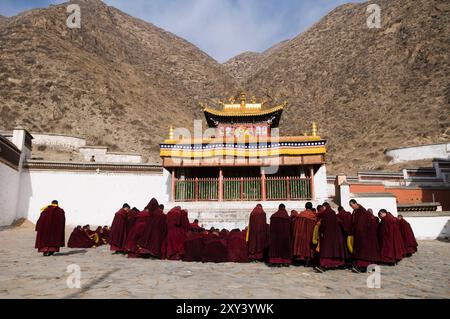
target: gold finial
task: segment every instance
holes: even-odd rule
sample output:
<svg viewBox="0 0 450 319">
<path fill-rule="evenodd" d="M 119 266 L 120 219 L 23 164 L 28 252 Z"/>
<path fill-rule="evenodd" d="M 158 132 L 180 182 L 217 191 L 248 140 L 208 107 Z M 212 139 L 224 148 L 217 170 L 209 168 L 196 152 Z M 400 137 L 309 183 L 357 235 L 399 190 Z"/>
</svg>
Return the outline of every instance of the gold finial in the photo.
<svg viewBox="0 0 450 319">
<path fill-rule="evenodd" d="M 317 136 L 317 125 L 315 121 L 313 121 L 312 126 L 312 136 L 315 136 L 313 137 Z"/>
<path fill-rule="evenodd" d="M 251 101 L 252 104 L 256 104 L 257 102 L 257 100 L 255 96 L 252 96 Z"/>
<path fill-rule="evenodd" d="M 174 131 L 172 126 L 170 126 L 169 133 L 169 139 L 172 140 L 174 139 Z"/>
<path fill-rule="evenodd" d="M 234 104 L 236 100 L 234 96 L 231 97 L 227 100 L 230 102 L 230 104 Z"/>
<path fill-rule="evenodd" d="M 241 92 L 240 96 L 241 106 L 241 107 L 245 107 L 246 103 L 246 96 L 245 92 Z"/>
</svg>

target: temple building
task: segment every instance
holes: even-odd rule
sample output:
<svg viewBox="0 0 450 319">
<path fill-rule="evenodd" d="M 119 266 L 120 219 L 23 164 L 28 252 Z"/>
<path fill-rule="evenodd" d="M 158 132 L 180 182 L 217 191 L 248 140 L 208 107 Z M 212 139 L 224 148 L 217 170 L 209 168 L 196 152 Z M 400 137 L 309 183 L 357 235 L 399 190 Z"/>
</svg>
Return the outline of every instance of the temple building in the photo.
<svg viewBox="0 0 450 319">
<path fill-rule="evenodd" d="M 171 174 L 170 201 L 175 202 L 227 201 L 257 201 L 304 200 L 321 201 L 327 198 L 327 185 L 325 164 L 326 148 L 326 140 L 318 136 L 316 123 L 312 122 L 312 133 L 299 136 L 280 136 L 279 129 L 282 114 L 287 103 L 267 107 L 265 102 L 258 103 L 253 96 L 249 103 L 245 93 L 241 93 L 238 103 L 232 98 L 220 108 L 202 104 L 203 110 L 210 134 L 205 137 L 176 136 L 171 128 L 169 139 L 160 144 L 160 153 L 163 167 Z"/>
</svg>

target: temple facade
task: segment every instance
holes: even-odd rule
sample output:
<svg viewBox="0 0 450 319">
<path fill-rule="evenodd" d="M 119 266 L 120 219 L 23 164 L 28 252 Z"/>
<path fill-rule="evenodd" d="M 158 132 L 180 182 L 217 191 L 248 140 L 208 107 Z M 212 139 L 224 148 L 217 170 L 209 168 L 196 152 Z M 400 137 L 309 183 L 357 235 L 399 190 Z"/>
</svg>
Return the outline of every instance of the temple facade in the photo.
<svg viewBox="0 0 450 319">
<path fill-rule="evenodd" d="M 209 130 L 200 137 L 176 136 L 171 128 L 169 139 L 160 144 L 160 154 L 164 167 L 171 175 L 170 201 L 177 202 L 226 201 L 294 201 L 305 200 L 320 201 L 327 198 L 327 187 L 325 163 L 326 149 L 326 141 L 317 135 L 317 126 L 313 121 L 311 133 L 300 136 L 280 136 L 279 129 L 282 113 L 287 103 L 266 107 L 265 102 L 258 103 L 253 96 L 249 103 L 245 93 L 241 93 L 238 101 L 232 98 L 220 108 L 201 104 Z"/>
</svg>

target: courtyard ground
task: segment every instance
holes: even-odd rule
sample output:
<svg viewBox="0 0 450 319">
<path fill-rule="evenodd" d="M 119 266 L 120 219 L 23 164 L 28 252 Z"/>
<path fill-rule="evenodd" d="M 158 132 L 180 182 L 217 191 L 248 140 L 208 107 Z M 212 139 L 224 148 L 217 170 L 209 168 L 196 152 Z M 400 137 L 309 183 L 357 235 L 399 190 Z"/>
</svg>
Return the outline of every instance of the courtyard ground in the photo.
<svg viewBox="0 0 450 319">
<path fill-rule="evenodd" d="M 112 255 L 107 246 L 93 249 L 73 249 L 63 248 L 60 253 L 51 257 L 43 257 L 34 248 L 35 233 L 32 224 L 26 223 L 19 227 L 0 230 L 0 298 L 218 298 L 222 299 L 243 298 L 409 298 L 450 298 L 450 243 L 438 241 L 419 241 L 419 252 L 412 257 L 405 259 L 395 267 L 381 266 L 381 288 L 373 289 L 366 287 L 367 274 L 355 274 L 348 270 L 329 271 L 323 274 L 317 274 L 310 268 L 299 267 L 279 268 L 270 268 L 263 264 L 235 264 L 231 263 L 217 264 L 187 263 L 182 262 L 135 259 L 129 259 L 121 255 Z M 72 264 L 79 265 L 81 272 L 81 288 L 69 288 L 66 282 L 71 273 L 67 272 L 67 267 Z M 71 232 L 67 228 L 66 241 Z"/>
</svg>

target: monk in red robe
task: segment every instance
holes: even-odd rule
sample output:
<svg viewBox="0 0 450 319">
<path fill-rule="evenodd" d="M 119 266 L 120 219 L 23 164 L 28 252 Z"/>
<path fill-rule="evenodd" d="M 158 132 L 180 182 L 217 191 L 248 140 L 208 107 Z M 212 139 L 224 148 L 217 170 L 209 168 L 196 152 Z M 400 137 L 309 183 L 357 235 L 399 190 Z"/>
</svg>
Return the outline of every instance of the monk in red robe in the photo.
<svg viewBox="0 0 450 319">
<path fill-rule="evenodd" d="M 392 265 L 396 264 L 402 259 L 404 255 L 403 240 L 395 217 L 388 213 L 385 209 L 381 209 L 379 212 L 380 223 L 379 227 L 378 238 L 380 250 L 380 262 L 385 264 Z"/>
<path fill-rule="evenodd" d="M 270 221 L 270 234 L 269 257 L 269 264 L 272 266 L 289 266 L 291 263 L 292 254 L 291 237 L 290 226 L 291 228 L 290 217 L 288 213 L 284 204 L 280 204 L 278 211 L 271 216 Z"/>
<path fill-rule="evenodd" d="M 101 238 L 104 245 L 105 243 L 105 245 L 109 244 L 108 240 L 109 236 L 109 231 L 110 233 L 109 227 L 105 225 L 104 227 L 103 225 L 102 232 L 102 238 Z"/>
<path fill-rule="evenodd" d="M 170 260 L 180 260 L 184 253 L 184 242 L 186 239 L 186 232 L 187 234 L 186 226 L 186 221 L 183 222 L 183 213 L 181 207 L 177 206 L 169 211 L 167 215 L 167 229 L 168 233 L 167 238 L 167 258 Z M 188 220 L 187 224 L 189 224 Z"/>
<path fill-rule="evenodd" d="M 152 198 L 148 205 L 144 209 L 143 211 L 136 214 L 135 221 L 129 233 L 128 231 L 126 242 L 124 248 L 126 249 L 129 258 L 134 258 L 138 257 L 138 243 L 140 240 L 142 235 L 148 224 L 150 220 L 150 211 L 153 211 L 158 208 L 159 205 L 157 200 L 154 198 Z"/>
<path fill-rule="evenodd" d="M 198 219 L 195 219 L 193 223 L 190 224 L 190 229 L 195 231 L 201 229 L 201 227 L 200 227 Z"/>
<path fill-rule="evenodd" d="M 250 215 L 249 221 L 249 225 L 247 230 L 248 234 L 247 238 L 248 244 L 249 255 L 249 259 L 255 261 L 262 261 L 264 258 L 264 253 L 267 248 L 269 244 L 268 239 L 269 233 L 268 235 L 269 228 L 268 230 L 266 215 L 261 204 L 257 204 L 253 210 Z"/>
<path fill-rule="evenodd" d="M 340 224 L 344 242 L 344 248 L 346 257 L 346 261 L 347 265 L 353 264 L 352 263 L 352 255 L 349 250 L 347 244 L 349 235 L 350 236 L 351 236 L 352 224 L 352 215 L 351 213 L 346 211 L 342 206 L 339 206 L 337 216 L 339 224 Z"/>
<path fill-rule="evenodd" d="M 83 230 L 81 226 L 77 226 L 73 231 L 70 236 L 68 242 L 68 247 L 71 248 L 90 248 L 94 246 L 95 244 L 94 240 L 88 236 L 88 234 Z"/>
<path fill-rule="evenodd" d="M 167 235 L 167 217 L 163 211 L 160 207 L 152 207 L 150 213 L 150 218 L 141 238 L 138 243 L 139 248 L 138 251 L 139 255 L 144 256 L 149 256 L 160 259 L 164 259 L 166 254 L 165 240 Z"/>
<path fill-rule="evenodd" d="M 109 239 L 108 239 L 110 246 L 110 250 L 116 253 L 123 253 L 125 249 L 124 246 L 127 235 L 127 215 L 130 209 L 130 207 L 126 202 L 117 213 L 116 211 L 109 234 Z"/>
<path fill-rule="evenodd" d="M 293 235 L 292 239 L 293 245 L 293 259 L 298 261 L 302 261 L 306 262 L 306 266 L 310 264 L 312 259 L 314 256 L 314 248 L 312 244 L 312 239 L 313 235 L 314 227 L 317 221 L 315 213 L 313 211 L 313 207 L 311 202 L 307 202 L 305 205 L 305 210 L 298 214 L 293 223 Z"/>
<path fill-rule="evenodd" d="M 354 238 L 353 256 L 355 260 L 355 265 L 352 269 L 352 271 L 357 273 L 366 272 L 367 267 L 371 264 L 376 264 L 379 260 L 378 229 L 378 225 L 375 216 L 371 214 L 361 205 L 356 202 L 356 200 L 352 199 L 349 204 L 353 208 L 352 219 L 352 234 Z"/>
<path fill-rule="evenodd" d="M 242 232 L 239 229 L 235 229 L 228 233 L 227 240 L 228 261 L 236 263 L 245 263 L 249 262 L 248 253 L 248 246 L 246 240 L 246 234 Z"/>
<path fill-rule="evenodd" d="M 204 248 L 202 258 L 202 262 L 208 262 L 219 263 L 228 261 L 228 253 L 225 239 L 221 239 L 218 231 L 214 230 L 213 232 L 209 233 L 206 237 L 204 241 Z"/>
<path fill-rule="evenodd" d="M 402 215 L 398 215 L 400 230 L 404 244 L 404 245 L 406 252 L 406 256 L 410 257 L 413 254 L 418 251 L 417 250 L 418 244 L 415 237 L 414 233 L 409 223 L 404 219 Z"/>
<path fill-rule="evenodd" d="M 202 261 L 204 246 L 204 242 L 207 235 L 205 232 L 201 232 L 199 231 L 191 231 L 187 233 L 186 239 L 184 243 L 184 255 L 182 256 L 182 260 L 188 262 L 200 262 Z"/>
<path fill-rule="evenodd" d="M 330 205 L 327 202 L 322 205 L 325 209 L 321 214 L 319 230 L 320 246 L 319 254 L 320 258 L 320 266 L 314 268 L 318 272 L 323 272 L 328 269 L 338 268 L 345 265 L 344 259 L 345 257 L 344 245 L 342 232 L 335 211 L 331 209 Z"/>
<path fill-rule="evenodd" d="M 222 229 L 219 233 L 220 238 L 227 240 L 227 238 L 230 232 L 226 229 Z"/>
<path fill-rule="evenodd" d="M 51 205 L 45 208 L 41 213 L 36 225 L 35 230 L 37 232 L 35 244 L 35 248 L 45 256 L 50 256 L 57 252 L 59 252 L 60 248 L 65 246 L 65 211 L 58 206 L 58 201 L 54 200 Z"/>
</svg>

